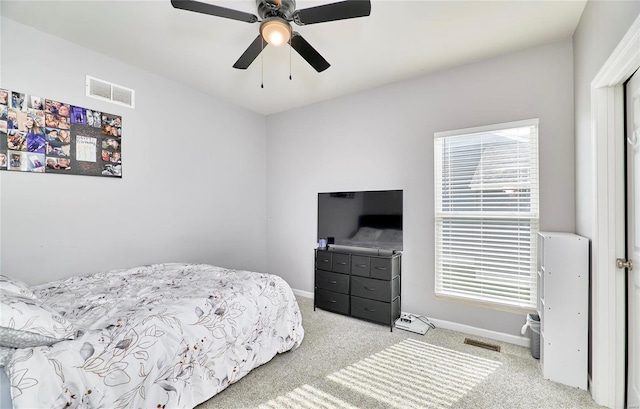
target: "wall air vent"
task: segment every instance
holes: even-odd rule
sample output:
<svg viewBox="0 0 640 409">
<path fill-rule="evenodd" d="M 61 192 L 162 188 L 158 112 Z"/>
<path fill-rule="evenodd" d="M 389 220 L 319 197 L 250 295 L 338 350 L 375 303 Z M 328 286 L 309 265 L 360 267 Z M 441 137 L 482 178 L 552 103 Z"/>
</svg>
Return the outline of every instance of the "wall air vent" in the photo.
<svg viewBox="0 0 640 409">
<path fill-rule="evenodd" d="M 131 108 L 135 108 L 135 91 L 131 89 L 103 80 L 87 75 L 86 78 L 86 95 L 94 98 L 111 102 L 119 105 L 123 105 Z"/>
</svg>

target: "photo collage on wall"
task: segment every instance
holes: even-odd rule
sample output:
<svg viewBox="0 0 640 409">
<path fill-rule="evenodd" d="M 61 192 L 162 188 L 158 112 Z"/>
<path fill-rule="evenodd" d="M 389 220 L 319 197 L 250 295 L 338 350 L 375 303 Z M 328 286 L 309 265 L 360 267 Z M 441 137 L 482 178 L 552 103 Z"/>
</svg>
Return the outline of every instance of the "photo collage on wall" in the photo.
<svg viewBox="0 0 640 409">
<path fill-rule="evenodd" d="M 0 89 L 0 170 L 116 177 L 122 177 L 122 117 L 65 103 L 5 89 Z"/>
</svg>

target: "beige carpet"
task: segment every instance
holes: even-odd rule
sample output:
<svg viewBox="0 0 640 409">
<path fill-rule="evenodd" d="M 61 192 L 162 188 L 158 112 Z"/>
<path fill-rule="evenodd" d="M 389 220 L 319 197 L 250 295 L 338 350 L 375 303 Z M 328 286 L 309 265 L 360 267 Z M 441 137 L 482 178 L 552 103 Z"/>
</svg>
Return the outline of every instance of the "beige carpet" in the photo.
<svg viewBox="0 0 640 409">
<path fill-rule="evenodd" d="M 423 336 L 374 324 L 320 310 L 313 311 L 313 300 L 299 297 L 305 331 L 305 339 L 299 349 L 277 356 L 270 362 L 254 370 L 245 377 L 202 405 L 197 409 L 232 408 L 255 409 L 336 409 L 412 408 L 573 408 L 577 409 L 598 408 L 587 392 L 542 379 L 538 361 L 532 358 L 528 349 L 477 337 L 472 338 L 501 345 L 501 352 L 495 352 L 464 344 L 465 334 L 439 329 L 431 330 Z"/>
</svg>

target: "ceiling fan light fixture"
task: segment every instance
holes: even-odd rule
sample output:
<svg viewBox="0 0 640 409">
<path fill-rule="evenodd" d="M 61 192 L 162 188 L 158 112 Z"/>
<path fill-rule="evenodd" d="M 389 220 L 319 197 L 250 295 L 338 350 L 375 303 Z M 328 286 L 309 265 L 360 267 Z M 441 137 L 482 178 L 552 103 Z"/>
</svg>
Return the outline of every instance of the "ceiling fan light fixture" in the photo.
<svg viewBox="0 0 640 409">
<path fill-rule="evenodd" d="M 260 32 L 265 41 L 269 44 L 277 47 L 287 43 L 291 37 L 291 29 L 289 24 L 284 20 L 276 17 L 274 18 L 268 19 L 263 22 L 260 27 Z"/>
</svg>

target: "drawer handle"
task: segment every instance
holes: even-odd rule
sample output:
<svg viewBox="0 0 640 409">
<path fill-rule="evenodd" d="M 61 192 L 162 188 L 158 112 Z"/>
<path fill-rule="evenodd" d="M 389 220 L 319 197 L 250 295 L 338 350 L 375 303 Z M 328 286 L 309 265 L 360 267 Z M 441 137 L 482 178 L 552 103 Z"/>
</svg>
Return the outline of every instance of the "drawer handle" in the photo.
<svg viewBox="0 0 640 409">
<path fill-rule="evenodd" d="M 375 269 L 382 270 L 387 270 L 387 267 L 377 267 L 376 265 Z"/>
<path fill-rule="evenodd" d="M 331 303 L 335 303 L 338 301 L 334 300 L 328 300 L 330 304 Z"/>
<path fill-rule="evenodd" d="M 368 308 L 365 307 L 365 309 L 364 307 L 365 311 L 370 312 L 374 312 L 377 310 Z"/>
<path fill-rule="evenodd" d="M 329 283 L 332 284 L 337 284 L 337 281 L 335 280 L 329 280 Z"/>
<path fill-rule="evenodd" d="M 346 265 L 348 263 L 344 262 L 336 262 L 336 264 L 342 265 Z"/>
<path fill-rule="evenodd" d="M 327 259 L 321 259 L 323 260 L 319 260 L 324 263 L 328 263 L 330 261 Z"/>
<path fill-rule="evenodd" d="M 367 264 L 357 264 L 354 266 L 361 268 L 366 268 L 367 266 Z"/>
<path fill-rule="evenodd" d="M 364 286 L 364 289 L 370 291 L 374 291 L 377 289 L 373 288 L 370 288 L 366 286 Z"/>
</svg>

